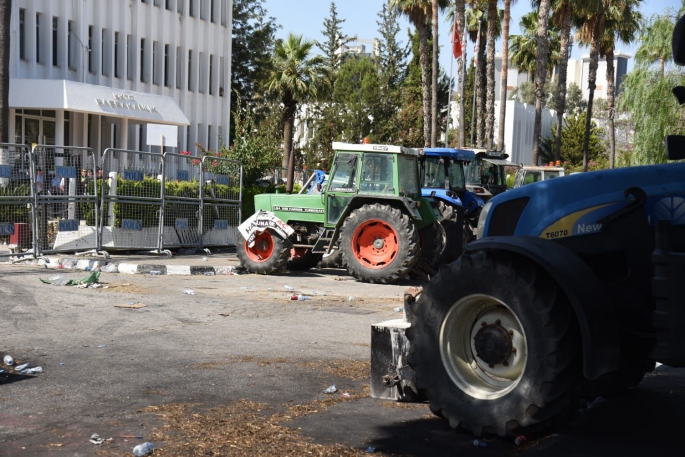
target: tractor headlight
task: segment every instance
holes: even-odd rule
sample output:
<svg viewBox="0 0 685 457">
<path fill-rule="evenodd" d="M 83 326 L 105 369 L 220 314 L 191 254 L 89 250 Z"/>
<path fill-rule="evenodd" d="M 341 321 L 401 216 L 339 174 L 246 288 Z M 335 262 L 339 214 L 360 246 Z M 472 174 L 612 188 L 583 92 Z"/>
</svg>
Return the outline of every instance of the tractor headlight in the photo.
<svg viewBox="0 0 685 457">
<path fill-rule="evenodd" d="M 477 226 L 476 233 L 476 239 L 479 239 L 483 237 L 486 220 L 491 207 L 493 202 L 489 201 L 484 205 L 481 211 Z"/>
</svg>

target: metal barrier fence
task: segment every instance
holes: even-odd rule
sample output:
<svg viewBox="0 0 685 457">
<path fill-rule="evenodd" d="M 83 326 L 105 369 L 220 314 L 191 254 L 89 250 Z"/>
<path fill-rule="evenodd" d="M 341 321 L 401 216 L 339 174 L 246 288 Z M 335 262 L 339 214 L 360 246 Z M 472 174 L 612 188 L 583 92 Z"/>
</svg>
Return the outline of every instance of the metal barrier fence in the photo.
<svg viewBox="0 0 685 457">
<path fill-rule="evenodd" d="M 94 152 L 91 148 L 83 147 L 47 145 L 34 145 L 31 152 L 32 166 L 35 171 L 35 181 L 34 240 L 37 255 L 49 253 L 88 250 L 96 253 L 99 245 L 99 233 L 98 229 L 99 215 L 98 187 L 95 180 L 101 178 L 101 171 L 97 170 Z"/>
<path fill-rule="evenodd" d="M 199 226 L 200 242 L 200 249 L 209 246 L 219 246 L 236 245 L 237 227 L 241 221 L 242 181 L 242 164 L 238 161 L 219 158 L 208 156 L 204 156 L 201 163 L 201 205 Z"/>
<path fill-rule="evenodd" d="M 30 150 L 26 144 L 0 143 L 0 245 L 0 257 L 4 257 L 24 253 L 31 253 L 35 256 L 33 236 L 33 222 L 35 218 L 34 173 L 32 172 Z"/>
<path fill-rule="evenodd" d="M 163 168 L 163 156 L 156 153 L 109 148 L 104 152 L 102 161 L 105 179 L 101 181 L 101 194 L 100 241 L 99 250 L 124 249 L 148 250 L 154 253 L 161 253 L 163 248 L 160 218 L 163 202 L 163 186 L 161 176 Z"/>
<path fill-rule="evenodd" d="M 0 258 L 29 252 L 35 257 L 48 253 L 85 251 L 108 255 L 106 251 L 115 249 L 142 250 L 171 255 L 169 248 L 201 248 L 236 245 L 237 227 L 241 220 L 242 182 L 242 164 L 238 161 L 209 156 L 201 158 L 172 153 L 161 154 L 112 148 L 105 149 L 99 168 L 93 149 L 84 147 L 35 145 L 30 149 L 25 144 L 0 144 Z"/>
</svg>

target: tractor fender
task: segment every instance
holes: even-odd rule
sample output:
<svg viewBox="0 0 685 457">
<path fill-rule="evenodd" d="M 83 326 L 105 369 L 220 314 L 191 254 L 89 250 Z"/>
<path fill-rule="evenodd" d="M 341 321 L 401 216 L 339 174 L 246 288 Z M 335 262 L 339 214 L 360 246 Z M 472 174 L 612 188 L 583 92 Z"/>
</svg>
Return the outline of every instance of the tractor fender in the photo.
<svg viewBox="0 0 685 457">
<path fill-rule="evenodd" d="M 471 252 L 481 250 L 501 250 L 525 257 L 545 270 L 557 283 L 567 296 L 577 317 L 582 339 L 583 357 L 583 371 L 586 378 L 592 380 L 602 375 L 619 369 L 620 345 L 617 319 L 606 290 L 590 267 L 571 250 L 553 241 L 530 236 L 501 236 L 499 237 L 485 237 L 466 246 L 467 250 Z"/>
</svg>

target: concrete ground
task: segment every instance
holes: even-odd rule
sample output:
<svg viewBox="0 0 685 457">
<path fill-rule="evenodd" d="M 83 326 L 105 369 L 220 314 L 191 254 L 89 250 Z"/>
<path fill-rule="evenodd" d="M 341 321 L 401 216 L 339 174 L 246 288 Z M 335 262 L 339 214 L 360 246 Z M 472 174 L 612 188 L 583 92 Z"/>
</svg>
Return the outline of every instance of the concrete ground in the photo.
<svg viewBox="0 0 685 457">
<path fill-rule="evenodd" d="M 18 361 L 42 366 L 44 373 L 33 376 L 0 374 L 0 456 L 130 455 L 133 446 L 147 439 L 156 445 L 155 455 L 362 455 L 369 446 L 384 455 L 615 455 L 676 454 L 681 452 L 680 426 L 685 422 L 685 370 L 660 367 L 625 397 L 610 399 L 579 415 L 571 423 L 520 448 L 508 440 L 490 440 L 487 448 L 473 447 L 473 437 L 452 431 L 445 422 L 432 416 L 426 405 L 399 404 L 368 398 L 368 368 L 371 324 L 399 316 L 393 309 L 402 305 L 402 291 L 416 281 L 398 285 L 373 285 L 356 282 L 342 270 L 315 270 L 308 273 L 267 276 L 243 275 L 169 275 L 102 273 L 100 280 L 107 288 L 89 289 L 43 284 L 40 279 L 62 275 L 76 280 L 88 274 L 79 270 L 45 268 L 39 265 L 0 264 L 0 355 L 10 354 Z M 205 254 L 169 257 L 129 256 L 111 259 L 126 263 L 172 262 L 176 265 L 238 266 L 234 253 Z M 97 445 L 88 442 L 94 433 L 113 440 Z M 292 292 L 311 296 L 307 301 L 290 301 Z M 329 396 L 322 391 L 335 383 L 340 392 Z"/>
</svg>

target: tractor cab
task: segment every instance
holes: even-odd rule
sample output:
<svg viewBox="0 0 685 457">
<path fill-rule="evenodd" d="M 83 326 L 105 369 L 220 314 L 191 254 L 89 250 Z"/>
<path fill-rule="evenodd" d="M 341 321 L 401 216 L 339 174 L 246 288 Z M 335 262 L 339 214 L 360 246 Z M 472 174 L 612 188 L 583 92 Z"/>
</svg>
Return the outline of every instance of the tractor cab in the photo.
<svg viewBox="0 0 685 457">
<path fill-rule="evenodd" d="M 475 159 L 471 164 L 466 167 L 466 177 L 467 189 L 474 193 L 486 201 L 494 196 L 507 190 L 507 176 L 505 167 L 519 167 L 515 163 L 508 161 L 508 154 L 498 151 L 487 151 L 483 149 L 475 149 Z"/>
<path fill-rule="evenodd" d="M 516 188 L 529 184 L 565 176 L 565 168 L 558 166 L 523 166 L 517 170 L 513 187 Z"/>
</svg>

